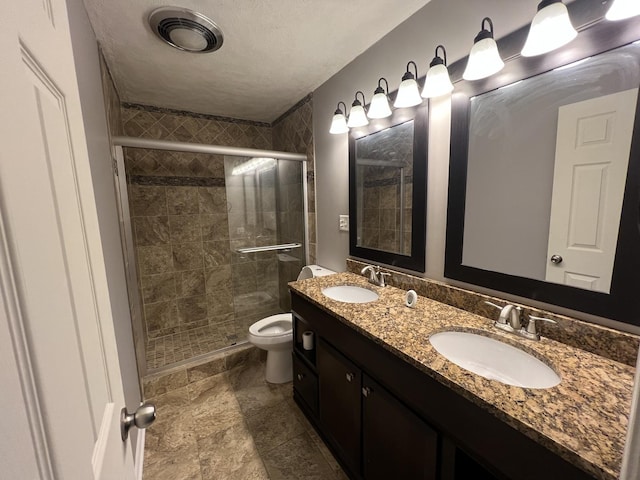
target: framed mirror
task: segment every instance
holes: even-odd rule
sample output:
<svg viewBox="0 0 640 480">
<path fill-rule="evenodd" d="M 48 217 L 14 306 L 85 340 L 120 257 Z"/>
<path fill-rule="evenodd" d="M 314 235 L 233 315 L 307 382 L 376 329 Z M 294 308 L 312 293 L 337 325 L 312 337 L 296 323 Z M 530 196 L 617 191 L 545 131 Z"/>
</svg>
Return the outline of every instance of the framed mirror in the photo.
<svg viewBox="0 0 640 480">
<path fill-rule="evenodd" d="M 637 92 L 640 85 L 640 43 L 640 20 L 632 19 L 622 22 L 599 22 L 582 32 L 574 42 L 554 55 L 510 60 L 503 74 L 484 82 L 458 82 L 452 101 L 451 153 L 445 277 L 451 278 L 628 323 L 640 324 L 640 302 L 636 301 L 640 282 L 639 178 L 640 174 L 640 111 Z M 521 30 L 501 40 L 502 46 L 521 42 Z"/>
<path fill-rule="evenodd" d="M 427 107 L 424 105 L 412 108 L 395 110 L 392 116 L 386 119 L 372 121 L 369 126 L 351 130 L 349 138 L 349 205 L 350 255 L 357 257 L 419 272 L 425 272 L 426 179 L 427 165 Z"/>
</svg>

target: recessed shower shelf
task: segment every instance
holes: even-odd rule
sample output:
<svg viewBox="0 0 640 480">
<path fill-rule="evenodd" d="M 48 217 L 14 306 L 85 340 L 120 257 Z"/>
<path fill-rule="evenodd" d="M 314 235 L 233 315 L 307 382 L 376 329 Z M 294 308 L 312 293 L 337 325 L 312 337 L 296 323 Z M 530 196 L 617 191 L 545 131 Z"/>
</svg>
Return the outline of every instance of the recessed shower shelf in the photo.
<svg viewBox="0 0 640 480">
<path fill-rule="evenodd" d="M 250 247 L 237 249 L 236 252 L 242 254 L 260 252 L 271 251 L 284 250 L 288 250 L 296 248 L 299 248 L 303 245 L 300 243 L 289 243 L 287 244 L 283 244 L 263 246 Z"/>
</svg>

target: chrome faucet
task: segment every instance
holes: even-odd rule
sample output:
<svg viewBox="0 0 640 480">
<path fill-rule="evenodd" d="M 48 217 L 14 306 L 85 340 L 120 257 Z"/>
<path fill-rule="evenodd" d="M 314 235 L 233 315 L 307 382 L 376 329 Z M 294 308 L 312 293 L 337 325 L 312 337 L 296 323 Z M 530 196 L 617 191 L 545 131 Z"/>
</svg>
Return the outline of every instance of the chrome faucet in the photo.
<svg viewBox="0 0 640 480">
<path fill-rule="evenodd" d="M 486 300 L 485 303 L 496 308 L 500 309 L 500 313 L 498 319 L 494 324 L 496 327 L 509 332 L 514 332 L 518 333 L 522 327 L 521 316 L 522 308 L 509 304 L 502 307 Z"/>
<path fill-rule="evenodd" d="M 379 266 L 375 265 L 367 265 L 361 270 L 361 274 L 364 275 L 368 272 L 369 276 L 368 282 L 381 287 L 386 286 L 385 277 L 390 276 L 390 273 L 382 272 Z"/>
<path fill-rule="evenodd" d="M 502 307 L 486 300 L 485 303 L 500 310 L 499 319 L 493 324 L 498 328 L 518 335 L 531 340 L 540 340 L 540 336 L 537 330 L 536 321 L 545 321 L 551 323 L 558 323 L 553 320 L 535 316 L 529 314 L 529 319 L 526 326 L 523 326 L 521 316 L 522 308 L 509 304 Z"/>
</svg>

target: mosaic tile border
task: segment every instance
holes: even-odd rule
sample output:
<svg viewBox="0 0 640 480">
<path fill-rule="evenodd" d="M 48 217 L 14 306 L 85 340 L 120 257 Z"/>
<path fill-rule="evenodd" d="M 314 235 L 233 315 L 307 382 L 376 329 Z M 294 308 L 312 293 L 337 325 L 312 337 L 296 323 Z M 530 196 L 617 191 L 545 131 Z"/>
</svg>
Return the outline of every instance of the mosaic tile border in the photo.
<svg viewBox="0 0 640 480">
<path fill-rule="evenodd" d="M 189 186 L 212 187 L 225 187 L 225 178 L 201 177 L 188 177 L 166 176 L 155 176 L 129 175 L 129 184 L 152 186 Z"/>
<path fill-rule="evenodd" d="M 522 307 L 523 316 L 532 315 L 552 319 L 558 323 L 539 322 L 540 334 L 554 340 L 627 365 L 635 366 L 640 345 L 640 337 L 636 335 L 531 307 L 526 305 L 509 302 Z M 504 299 L 474 292 L 433 280 L 414 276 L 384 268 L 391 274 L 387 281 L 389 285 L 406 290 L 413 289 L 420 295 L 431 299 L 493 320 L 497 317 L 495 309 L 485 304 L 485 301 L 505 303 Z M 346 259 L 347 271 L 358 274 L 367 263 L 352 259 Z"/>
<path fill-rule="evenodd" d="M 392 186 L 400 184 L 399 178 L 394 177 L 392 178 L 377 179 L 371 180 L 366 180 L 364 183 L 364 187 Z M 413 175 L 409 176 L 405 176 L 404 181 L 405 185 L 413 183 Z"/>
<path fill-rule="evenodd" d="M 274 126 L 282 121 L 306 103 L 312 100 L 313 96 L 313 93 L 309 93 L 301 99 L 271 123 L 271 126 Z"/>
</svg>

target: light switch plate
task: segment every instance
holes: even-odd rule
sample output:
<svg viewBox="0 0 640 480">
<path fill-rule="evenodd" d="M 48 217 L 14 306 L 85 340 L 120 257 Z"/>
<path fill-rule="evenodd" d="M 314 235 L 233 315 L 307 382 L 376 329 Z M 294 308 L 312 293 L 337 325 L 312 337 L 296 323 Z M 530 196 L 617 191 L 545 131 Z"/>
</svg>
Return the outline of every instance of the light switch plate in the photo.
<svg viewBox="0 0 640 480">
<path fill-rule="evenodd" d="M 342 231 L 349 231 L 349 216 L 347 215 L 339 215 L 339 230 Z"/>
</svg>

